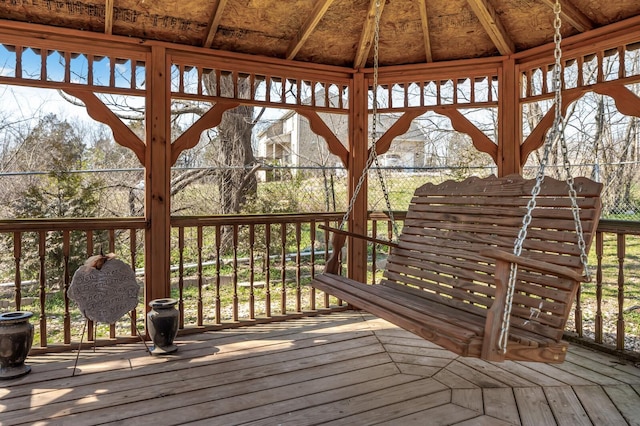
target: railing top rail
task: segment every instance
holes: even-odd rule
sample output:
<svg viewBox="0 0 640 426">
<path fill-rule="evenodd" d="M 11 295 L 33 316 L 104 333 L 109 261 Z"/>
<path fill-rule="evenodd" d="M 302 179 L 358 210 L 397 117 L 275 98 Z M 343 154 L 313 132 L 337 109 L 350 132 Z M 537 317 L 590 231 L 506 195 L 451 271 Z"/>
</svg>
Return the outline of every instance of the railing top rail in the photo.
<svg viewBox="0 0 640 426">
<path fill-rule="evenodd" d="M 198 226 L 233 225 L 265 224 L 276 223 L 294 223 L 298 222 L 302 223 L 314 221 L 316 222 L 340 220 L 343 213 L 337 212 L 332 212 L 328 213 L 310 213 L 288 214 L 260 214 L 238 215 L 191 216 L 173 216 L 171 219 L 171 225 L 175 227 Z"/>
<path fill-rule="evenodd" d="M 100 230 L 123 229 L 143 229 L 148 225 L 144 218 L 63 218 L 51 219 L 29 218 L 21 219 L 8 219 L 0 220 L 0 232 L 22 232 L 72 230 Z"/>
</svg>

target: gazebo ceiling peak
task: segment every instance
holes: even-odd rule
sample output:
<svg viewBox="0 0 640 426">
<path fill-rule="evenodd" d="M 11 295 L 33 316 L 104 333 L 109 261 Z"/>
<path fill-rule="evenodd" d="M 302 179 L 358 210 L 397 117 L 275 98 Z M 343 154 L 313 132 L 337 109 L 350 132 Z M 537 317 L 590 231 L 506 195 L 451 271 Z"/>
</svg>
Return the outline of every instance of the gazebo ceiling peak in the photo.
<svg viewBox="0 0 640 426">
<path fill-rule="evenodd" d="M 103 1 L 69 0 L 0 0 L 0 19 L 152 40 L 324 65 L 333 65 L 357 69 L 371 66 L 373 61 L 373 22 L 377 0 L 183 0 L 179 2 L 163 0 L 107 0 Z M 416 64 L 508 55 L 550 43 L 553 39 L 553 0 L 380 0 L 379 62 L 381 66 Z M 636 0 L 618 0 L 605 2 L 593 0 L 562 0 L 562 37 L 571 36 L 640 15 L 640 2 Z"/>
</svg>

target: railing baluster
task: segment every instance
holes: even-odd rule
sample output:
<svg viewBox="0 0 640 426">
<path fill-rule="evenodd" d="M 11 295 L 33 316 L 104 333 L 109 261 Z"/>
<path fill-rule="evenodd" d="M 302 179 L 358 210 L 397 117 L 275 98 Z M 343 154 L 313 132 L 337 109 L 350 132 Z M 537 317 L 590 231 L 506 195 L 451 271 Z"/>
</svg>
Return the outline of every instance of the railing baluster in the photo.
<svg viewBox="0 0 640 426">
<path fill-rule="evenodd" d="M 326 229 L 324 232 L 324 246 L 325 248 L 324 259 L 325 267 L 329 257 L 329 248 L 330 242 L 329 233 Z M 324 308 L 330 308 L 330 303 L 329 296 L 325 291 L 324 296 Z M 324 224 L 325 226 L 329 226 L 329 221 L 325 221 Z"/>
<path fill-rule="evenodd" d="M 87 250 L 86 254 L 87 258 L 92 256 L 94 251 L 94 236 L 93 231 L 87 229 L 86 233 L 87 239 Z M 95 341 L 95 323 L 91 320 L 85 319 L 87 322 L 87 341 Z"/>
<path fill-rule="evenodd" d="M 46 301 L 46 237 L 47 231 L 39 231 L 38 235 L 39 237 L 39 264 L 40 268 L 39 281 L 39 293 L 40 315 L 40 320 L 39 324 L 40 328 L 40 347 L 47 347 L 47 326 Z"/>
<path fill-rule="evenodd" d="M 270 270 L 271 272 L 270 264 L 271 266 L 270 254 L 271 232 L 271 224 L 267 223 L 265 226 L 265 256 L 264 260 L 265 264 L 265 316 L 270 319 L 271 315 L 271 298 L 270 281 L 271 277 Z"/>
<path fill-rule="evenodd" d="M 371 265 L 372 279 L 371 284 L 375 284 L 376 282 L 376 277 L 377 269 L 376 265 L 377 255 L 377 245 L 376 243 L 372 243 L 372 267 Z M 377 238 L 377 220 L 373 219 L 375 220 L 372 220 L 372 236 L 373 238 Z"/>
<path fill-rule="evenodd" d="M 233 261 L 232 265 L 233 269 L 232 276 L 233 287 L 232 314 L 232 321 L 237 322 L 239 318 L 239 309 L 238 286 L 238 236 L 239 228 L 237 224 L 234 224 L 232 230 L 233 233 L 232 244 Z"/>
<path fill-rule="evenodd" d="M 249 284 L 250 288 L 249 301 L 249 318 L 253 320 L 255 317 L 255 296 L 254 291 L 255 269 L 254 250 L 255 242 L 255 226 L 252 222 L 249 226 Z"/>
<path fill-rule="evenodd" d="M 316 226 L 316 222 L 312 219 L 310 223 L 310 240 L 311 244 L 310 255 L 310 262 L 311 270 L 310 268 L 311 279 L 312 281 L 315 277 L 316 260 L 315 256 Z M 310 309 L 314 312 L 316 309 L 316 293 L 315 288 L 310 286 Z"/>
<path fill-rule="evenodd" d="M 48 80 L 47 75 L 47 64 L 48 50 L 46 49 L 39 49 L 41 61 L 40 80 L 41 81 L 46 81 Z"/>
<path fill-rule="evenodd" d="M 131 266 L 135 274 L 136 267 L 137 249 L 137 232 L 135 228 L 130 228 L 129 232 L 130 248 L 130 260 Z M 130 311 L 130 336 L 137 336 L 137 311 L 135 308 Z"/>
<path fill-rule="evenodd" d="M 62 242 L 63 246 L 63 295 L 64 307 L 63 322 L 64 344 L 71 344 L 71 322 L 70 317 L 68 291 L 70 283 L 70 273 L 69 269 L 70 251 L 70 232 L 64 229 Z"/>
<path fill-rule="evenodd" d="M 221 263 L 220 259 L 221 253 L 221 226 L 216 224 L 215 229 L 215 263 L 216 267 L 215 276 L 215 324 L 221 324 L 221 306 L 220 288 L 221 280 L 220 273 Z"/>
<path fill-rule="evenodd" d="M 114 229 L 110 229 L 108 233 L 108 237 L 109 239 L 108 241 L 109 245 L 108 252 L 111 253 L 115 253 L 116 249 L 115 248 L 115 231 Z M 117 335 L 116 331 L 116 327 L 115 323 L 113 324 L 109 324 L 109 334 L 111 339 L 116 339 Z"/>
<path fill-rule="evenodd" d="M 22 64 L 23 46 L 19 45 L 16 45 L 15 48 L 16 61 L 15 76 L 18 80 L 22 78 L 23 70 Z"/>
<path fill-rule="evenodd" d="M 281 306 L 280 310 L 282 315 L 285 315 L 287 312 L 287 308 L 286 301 L 287 303 L 286 284 L 286 223 L 281 221 L 281 228 L 280 226 L 281 234 L 281 286 L 282 284 L 281 293 Z"/>
<path fill-rule="evenodd" d="M 302 312 L 302 299 L 301 290 L 302 292 L 301 283 L 302 276 L 301 273 L 301 226 L 300 222 L 295 222 L 296 236 L 296 304 L 295 311 L 298 313 Z"/>
<path fill-rule="evenodd" d="M 603 280 L 603 273 L 602 264 L 604 248 L 603 239 L 603 232 L 596 232 L 596 255 L 597 259 L 596 282 L 596 304 L 595 327 L 595 335 L 594 339 L 596 343 L 603 344 L 603 325 L 602 302 Z"/>
<path fill-rule="evenodd" d="M 179 254 L 178 277 L 178 290 L 179 294 L 178 298 L 179 322 L 179 328 L 184 330 L 184 227 L 180 226 L 178 229 L 178 248 Z"/>
<path fill-rule="evenodd" d="M 618 315 L 617 324 L 616 347 L 617 350 L 624 350 L 625 335 L 624 306 L 624 264 L 626 248 L 625 239 L 625 234 L 618 232 L 617 237 L 618 274 Z"/>
<path fill-rule="evenodd" d="M 15 275 L 15 302 L 16 310 L 21 310 L 22 306 L 22 291 L 21 268 L 22 244 L 22 232 L 14 232 L 13 235 L 14 255 Z"/>
<path fill-rule="evenodd" d="M 202 260 L 203 238 L 203 226 L 198 226 L 197 229 L 197 294 L 197 325 L 202 327 L 203 323 L 203 300 L 202 296 L 203 282 L 203 269 Z"/>
</svg>

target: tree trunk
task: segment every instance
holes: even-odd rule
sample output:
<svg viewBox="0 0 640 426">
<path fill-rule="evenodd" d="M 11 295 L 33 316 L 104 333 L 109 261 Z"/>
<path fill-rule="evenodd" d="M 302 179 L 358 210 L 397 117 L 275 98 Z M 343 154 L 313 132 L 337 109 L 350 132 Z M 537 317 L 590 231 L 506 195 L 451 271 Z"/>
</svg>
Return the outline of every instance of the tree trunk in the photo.
<svg viewBox="0 0 640 426">
<path fill-rule="evenodd" d="M 218 185 L 220 200 L 220 212 L 224 214 L 230 214 L 239 212 L 249 196 L 254 195 L 257 190 L 257 180 L 251 169 L 255 162 L 255 158 L 253 153 L 251 136 L 253 125 L 253 107 L 247 106 L 240 106 L 225 113 L 219 126 L 219 144 L 217 154 L 217 161 L 226 168 L 219 174 Z"/>
</svg>

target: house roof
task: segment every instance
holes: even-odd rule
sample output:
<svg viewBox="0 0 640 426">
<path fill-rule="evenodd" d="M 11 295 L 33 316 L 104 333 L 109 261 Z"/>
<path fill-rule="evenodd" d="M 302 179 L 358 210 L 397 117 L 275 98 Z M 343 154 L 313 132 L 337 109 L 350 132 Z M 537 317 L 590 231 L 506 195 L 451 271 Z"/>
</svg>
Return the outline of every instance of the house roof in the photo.
<svg viewBox="0 0 640 426">
<path fill-rule="evenodd" d="M 360 68 L 372 65 L 375 0 L 180 0 L 107 0 L 103 2 L 90 0 L 0 0 L 0 19 L 20 21 L 144 39 L 161 41 L 312 63 Z M 553 0 L 383 0 L 378 2 L 381 12 L 379 38 L 379 62 L 381 66 L 445 61 L 512 54 L 551 42 L 553 38 Z M 561 0 L 563 13 L 561 31 L 564 37 L 581 33 L 640 15 L 640 0 Z"/>
</svg>

